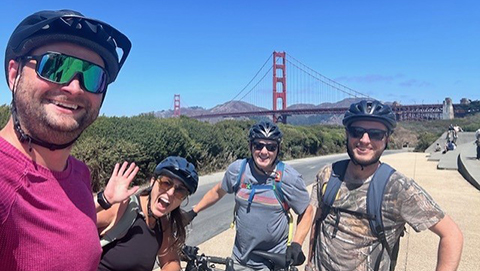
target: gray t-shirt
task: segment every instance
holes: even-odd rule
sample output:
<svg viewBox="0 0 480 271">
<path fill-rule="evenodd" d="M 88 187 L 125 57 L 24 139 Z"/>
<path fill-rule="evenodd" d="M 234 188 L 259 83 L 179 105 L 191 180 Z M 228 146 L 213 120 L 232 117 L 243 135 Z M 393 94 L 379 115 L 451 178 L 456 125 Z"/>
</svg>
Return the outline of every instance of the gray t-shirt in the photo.
<svg viewBox="0 0 480 271">
<path fill-rule="evenodd" d="M 237 211 L 236 214 L 236 233 L 235 242 L 233 250 L 233 256 L 239 263 L 254 269 L 263 269 L 268 267 L 267 262 L 253 255 L 249 255 L 251 250 L 259 250 L 271 252 L 282 253 L 286 252 L 286 244 L 288 236 L 288 218 L 283 210 L 272 189 L 257 189 L 250 205 L 248 199 L 252 190 L 250 189 L 239 187 L 237 191 L 235 199 Z M 285 164 L 284 172 L 282 180 L 282 190 L 286 201 L 291 209 L 298 214 L 303 214 L 309 203 L 309 196 L 304 182 L 301 175 L 289 165 Z M 244 173 L 244 184 L 273 184 L 274 180 L 274 176 L 267 176 L 257 173 L 254 169 L 253 161 L 250 158 Z M 235 193 L 233 188 L 237 181 L 242 161 L 238 160 L 229 165 L 222 182 L 222 188 L 229 193 Z"/>
<path fill-rule="evenodd" d="M 335 227 L 337 216 L 334 212 L 330 212 L 321 224 L 320 234 L 317 233 L 317 243 L 314 256 L 314 267 L 318 270 L 374 270 L 375 263 L 382 250 L 382 246 L 378 239 L 371 232 L 368 219 L 363 218 L 340 211 L 338 227 Z M 425 230 L 436 224 L 444 217 L 444 213 L 434 201 L 416 182 L 396 171 L 391 177 L 386 187 L 382 207 L 383 221 L 389 246 L 393 247 L 407 223 L 417 232 Z M 366 214 L 366 196 L 372 176 L 365 180 L 354 180 L 347 174 L 340 188 L 333 206 Z M 330 177 L 332 169 L 331 165 L 327 165 L 318 172 L 316 184 L 313 186 L 310 204 L 318 208 L 319 204 L 317 193 L 319 187 L 324 191 Z M 379 270 L 389 270 L 390 259 L 385 249 L 382 255 L 382 262 Z"/>
</svg>

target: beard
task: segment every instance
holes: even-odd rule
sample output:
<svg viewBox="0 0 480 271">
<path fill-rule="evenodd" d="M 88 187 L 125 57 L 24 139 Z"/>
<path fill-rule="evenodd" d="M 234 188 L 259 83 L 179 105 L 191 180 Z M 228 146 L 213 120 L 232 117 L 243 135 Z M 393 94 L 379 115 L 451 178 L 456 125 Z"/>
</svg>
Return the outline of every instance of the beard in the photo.
<svg viewBox="0 0 480 271">
<path fill-rule="evenodd" d="M 53 144 L 59 145 L 68 143 L 77 139 L 81 134 L 97 117 L 99 113 L 99 108 L 93 108 L 91 102 L 84 97 L 80 97 L 70 98 L 58 90 L 49 90 L 44 92 L 40 96 L 35 95 L 36 89 L 32 83 L 27 82 L 23 76 L 21 76 L 13 97 L 13 105 L 16 109 L 16 114 L 19 121 L 24 132 L 34 138 Z M 71 115 L 64 115 L 54 112 L 47 111 L 47 105 L 49 105 L 54 98 L 58 100 L 62 100 L 77 103 L 82 105 L 83 114 Z"/>
<path fill-rule="evenodd" d="M 360 160 L 356 157 L 354 152 L 349 143 L 348 138 L 347 141 L 347 145 L 346 143 L 347 148 L 347 152 L 350 158 L 353 162 L 355 165 L 359 165 L 363 167 L 364 167 L 375 164 L 379 161 L 381 156 L 383 152 L 383 150 L 374 152 L 374 156 L 371 159 L 367 160 Z"/>
</svg>

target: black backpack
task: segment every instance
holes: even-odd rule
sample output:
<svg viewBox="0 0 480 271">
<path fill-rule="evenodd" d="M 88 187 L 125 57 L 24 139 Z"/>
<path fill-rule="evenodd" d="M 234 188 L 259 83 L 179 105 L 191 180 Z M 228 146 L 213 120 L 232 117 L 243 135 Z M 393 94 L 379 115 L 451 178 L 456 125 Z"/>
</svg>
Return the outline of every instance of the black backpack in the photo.
<svg viewBox="0 0 480 271">
<path fill-rule="evenodd" d="M 335 212 L 345 212 L 368 219 L 372 233 L 378 238 L 382 245 L 382 251 L 377 260 L 375 266 L 375 270 L 379 270 L 380 264 L 382 257 L 383 251 L 386 250 L 391 260 L 390 270 L 394 271 L 398 255 L 400 237 L 392 248 L 389 246 L 385 234 L 385 230 L 383 222 L 381 209 L 386 185 L 389 181 L 390 177 L 396 170 L 383 162 L 375 172 L 370 183 L 367 193 L 366 203 L 367 214 L 344 209 L 332 207 L 337 195 L 339 189 L 343 181 L 348 164 L 350 160 L 343 160 L 334 163 L 332 166 L 332 173 L 322 197 L 322 189 L 318 188 L 318 199 L 321 199 L 322 216 L 316 222 L 318 231 L 321 223 L 332 210 Z M 337 226 L 340 219 L 338 215 L 336 224 Z M 336 228 L 333 234 L 335 235 L 338 228 Z"/>
</svg>

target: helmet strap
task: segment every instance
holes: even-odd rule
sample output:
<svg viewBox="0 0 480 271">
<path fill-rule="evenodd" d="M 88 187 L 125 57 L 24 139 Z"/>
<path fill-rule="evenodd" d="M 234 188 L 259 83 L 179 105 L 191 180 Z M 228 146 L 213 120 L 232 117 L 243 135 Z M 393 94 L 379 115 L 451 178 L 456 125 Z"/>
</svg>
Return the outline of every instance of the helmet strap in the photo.
<svg viewBox="0 0 480 271">
<path fill-rule="evenodd" d="M 80 136 L 80 135 L 71 141 L 67 143 L 63 144 L 56 144 L 44 141 L 36 138 L 24 132 L 22 128 L 19 120 L 17 114 L 17 110 L 15 100 L 15 91 L 19 83 L 21 74 L 24 66 L 23 60 L 19 60 L 19 66 L 15 80 L 13 86 L 12 92 L 11 113 L 14 125 L 14 128 L 18 138 L 21 143 L 28 142 L 29 152 L 33 151 L 32 150 L 32 144 L 38 145 L 49 149 L 52 151 L 59 149 L 64 149 L 71 146 Z"/>
<path fill-rule="evenodd" d="M 148 195 L 147 211 L 148 209 L 148 216 L 153 218 L 156 219 L 157 219 L 151 210 L 151 189 L 152 191 L 151 187 Z"/>
<path fill-rule="evenodd" d="M 147 205 L 148 215 L 149 218 L 153 218 L 155 220 L 155 224 L 157 228 L 158 228 L 161 233 L 162 231 L 161 221 L 159 217 L 156 217 L 153 213 L 151 209 L 151 193 L 153 186 L 153 185 L 149 188 L 150 192 L 149 190 Z M 147 221 L 147 225 L 148 227 L 148 223 Z"/>
<path fill-rule="evenodd" d="M 261 172 L 267 176 L 271 175 L 271 173 L 275 172 L 275 168 L 277 167 L 274 167 L 273 171 L 268 172 L 258 166 L 253 156 L 253 152 L 251 155 L 251 159 L 253 160 L 254 167 L 260 172 Z M 278 160 L 277 157 L 278 157 L 278 153 L 277 156 L 274 160 L 272 163 L 272 166 L 277 164 Z"/>
<path fill-rule="evenodd" d="M 275 171 L 275 166 L 273 171 L 269 173 L 266 171 L 262 169 L 257 165 L 255 160 L 253 156 L 253 152 L 254 152 L 252 149 L 253 140 L 250 140 L 249 143 L 249 148 L 251 155 L 251 157 L 254 163 L 255 168 L 259 170 L 259 171 L 264 173 L 264 174 L 268 176 L 269 175 L 273 172 Z M 280 153 L 280 146 L 281 146 L 280 142 L 279 142 L 275 140 L 277 142 L 278 146 L 277 153 L 274 160 L 273 159 L 272 166 L 273 166 L 277 164 L 279 160 L 278 161 L 278 157 Z"/>
<path fill-rule="evenodd" d="M 351 160 L 353 164 L 357 166 L 360 166 L 362 171 L 364 170 L 364 168 L 377 163 L 380 159 L 380 156 L 377 160 L 371 161 L 371 162 L 367 164 L 363 163 L 362 164 L 356 159 L 355 158 L 352 151 L 349 147 L 348 136 L 346 142 L 347 149 L 347 153 L 350 158 L 350 162 Z"/>
</svg>

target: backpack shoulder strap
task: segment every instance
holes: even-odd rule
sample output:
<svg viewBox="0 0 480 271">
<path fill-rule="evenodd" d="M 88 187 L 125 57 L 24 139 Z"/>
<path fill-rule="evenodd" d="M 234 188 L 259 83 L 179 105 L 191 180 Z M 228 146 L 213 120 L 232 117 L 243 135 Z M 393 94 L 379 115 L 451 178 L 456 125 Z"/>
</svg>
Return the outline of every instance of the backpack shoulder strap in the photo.
<svg viewBox="0 0 480 271">
<path fill-rule="evenodd" d="M 277 199 L 285 212 L 287 212 L 290 208 L 285 198 L 282 188 L 282 182 L 284 173 L 285 165 L 282 161 L 279 161 L 276 167 L 276 175 L 275 179 L 273 183 L 273 187 L 274 193 L 277 198 Z"/>
<path fill-rule="evenodd" d="M 372 215 L 376 218 L 370 220 L 370 226 L 373 233 L 380 238 L 384 237 L 384 230 L 381 207 L 382 207 L 383 198 L 386 186 L 391 176 L 395 171 L 392 167 L 387 164 L 382 163 L 376 171 L 373 176 L 367 192 L 367 203 L 366 205 L 368 214 Z"/>
<path fill-rule="evenodd" d="M 321 198 L 321 207 L 322 213 L 319 222 L 324 220 L 328 214 L 336 198 L 339 189 L 344 179 L 345 174 L 349 161 L 348 159 L 344 160 L 338 161 L 332 164 L 332 172 L 326 187 L 325 191 L 323 192 L 321 187 L 318 187 L 318 192 L 317 197 L 320 201 Z"/>
<path fill-rule="evenodd" d="M 244 180 L 245 171 L 246 167 L 247 164 L 249 159 L 247 158 L 246 158 L 242 160 L 239 173 L 238 174 L 237 179 L 233 187 L 233 190 L 235 194 L 236 194 L 239 188 L 243 182 Z"/>
<path fill-rule="evenodd" d="M 290 245 L 293 239 L 293 232 L 294 228 L 293 217 L 290 211 L 290 207 L 287 202 L 284 195 L 282 188 L 282 182 L 284 174 L 285 166 L 285 164 L 281 161 L 279 161 L 276 166 L 276 174 L 275 179 L 273 183 L 273 191 L 283 210 L 286 215 L 287 215 L 288 219 L 288 231 L 287 246 L 291 246 Z"/>
<path fill-rule="evenodd" d="M 135 221 L 137 217 L 140 212 L 140 206 L 138 197 L 136 195 L 132 195 L 124 213 L 116 225 L 106 232 L 101 238 L 100 243 L 102 247 L 103 247 L 112 242 L 125 236 L 128 231 Z"/>
<path fill-rule="evenodd" d="M 237 178 L 237 179 L 233 187 L 233 191 L 235 194 L 236 195 L 238 191 L 238 190 L 244 181 L 245 172 L 247 163 L 248 163 L 248 158 L 244 158 L 241 163 L 239 172 Z M 236 215 L 238 207 L 236 200 L 235 203 L 233 213 L 233 219 L 231 223 L 230 228 L 232 228 L 233 229 L 236 223 Z"/>
<path fill-rule="evenodd" d="M 375 236 L 379 239 L 383 247 L 387 252 L 391 260 L 391 264 L 390 268 L 395 267 L 398 252 L 398 248 L 394 252 L 389 245 L 386 238 L 385 233 L 385 228 L 383 223 L 382 212 L 382 204 L 386 186 L 390 179 L 390 176 L 396 171 L 392 167 L 387 164 L 382 163 L 376 171 L 373 176 L 367 192 L 367 202 L 366 206 L 368 214 L 375 219 L 369 219 L 370 228 L 374 236 Z M 376 264 L 379 268 L 380 262 L 380 256 L 377 260 Z"/>
</svg>

